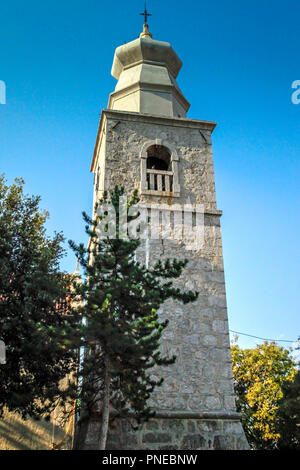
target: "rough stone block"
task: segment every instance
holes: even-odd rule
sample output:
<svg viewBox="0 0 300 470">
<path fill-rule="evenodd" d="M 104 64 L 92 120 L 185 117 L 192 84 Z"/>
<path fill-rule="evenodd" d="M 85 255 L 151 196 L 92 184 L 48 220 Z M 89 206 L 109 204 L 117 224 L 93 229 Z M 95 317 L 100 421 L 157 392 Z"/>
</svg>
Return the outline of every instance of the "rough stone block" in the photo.
<svg viewBox="0 0 300 470">
<path fill-rule="evenodd" d="M 183 436 L 182 445 L 181 448 L 184 450 L 196 450 L 202 448 L 206 446 L 206 440 L 199 434 L 191 434 Z"/>
<path fill-rule="evenodd" d="M 153 432 L 151 433 L 147 433 L 143 435 L 142 442 L 145 443 L 167 443 L 171 441 L 171 435 L 166 433 Z"/>
</svg>

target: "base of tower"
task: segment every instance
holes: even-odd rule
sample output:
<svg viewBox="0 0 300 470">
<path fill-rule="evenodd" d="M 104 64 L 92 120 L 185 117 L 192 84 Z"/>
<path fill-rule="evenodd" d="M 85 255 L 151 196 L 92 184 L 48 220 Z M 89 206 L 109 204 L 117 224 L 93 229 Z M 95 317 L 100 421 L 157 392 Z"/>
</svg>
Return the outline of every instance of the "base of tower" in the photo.
<svg viewBox="0 0 300 470">
<path fill-rule="evenodd" d="M 242 427 L 239 413 L 230 412 L 209 412 L 203 413 L 186 411 L 165 411 L 158 412 L 156 416 L 148 422 L 141 425 L 136 429 L 130 419 L 123 419 L 117 418 L 111 423 L 107 443 L 107 450 L 248 450 L 249 446 Z M 99 420 L 93 418 L 89 424 L 84 446 L 85 450 L 98 449 L 97 439 L 99 435 Z"/>
</svg>

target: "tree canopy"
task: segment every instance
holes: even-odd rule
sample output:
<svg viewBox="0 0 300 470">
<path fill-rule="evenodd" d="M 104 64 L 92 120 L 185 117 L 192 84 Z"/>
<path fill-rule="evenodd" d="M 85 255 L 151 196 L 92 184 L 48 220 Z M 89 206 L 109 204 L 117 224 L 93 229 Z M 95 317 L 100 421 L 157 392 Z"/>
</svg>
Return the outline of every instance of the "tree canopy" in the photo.
<svg viewBox="0 0 300 470">
<path fill-rule="evenodd" d="M 245 432 L 249 443 L 253 448 L 276 449 L 281 436 L 282 423 L 279 418 L 279 409 L 281 405 L 284 394 L 284 387 L 289 386 L 293 381 L 297 371 L 296 366 L 290 351 L 278 345 L 274 342 L 266 342 L 251 349 L 241 349 L 237 344 L 231 345 L 231 352 L 233 364 L 233 369 L 234 383 L 237 402 L 237 408 L 242 414 L 242 419 Z"/>
<path fill-rule="evenodd" d="M 65 398 L 59 384 L 75 366 L 78 352 L 70 347 L 78 320 L 74 316 L 68 315 L 68 306 L 66 300 L 71 294 L 69 288 L 71 279 L 60 272 L 59 263 L 64 254 L 62 234 L 58 233 L 51 238 L 46 233 L 45 224 L 49 214 L 39 208 L 40 198 L 24 194 L 22 179 L 16 179 L 12 186 L 7 185 L 5 178 L 1 175 L 0 180 L 0 339 L 5 343 L 6 353 L 6 364 L 0 364 L 0 413 L 4 406 L 10 411 L 16 411 L 25 416 L 39 416 L 43 413 L 48 414 L 55 405 L 57 397 Z M 68 393 L 72 394 L 71 387 Z"/>
</svg>

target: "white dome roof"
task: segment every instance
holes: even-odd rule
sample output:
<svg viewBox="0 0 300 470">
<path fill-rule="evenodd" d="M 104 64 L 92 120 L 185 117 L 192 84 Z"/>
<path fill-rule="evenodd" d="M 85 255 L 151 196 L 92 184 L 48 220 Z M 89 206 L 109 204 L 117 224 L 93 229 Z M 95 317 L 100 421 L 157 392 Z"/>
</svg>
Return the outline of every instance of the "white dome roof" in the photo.
<svg viewBox="0 0 300 470">
<path fill-rule="evenodd" d="M 180 90 L 176 81 L 176 78 L 182 66 L 182 62 L 169 43 L 152 39 L 151 35 L 148 31 L 147 25 L 144 25 L 144 31 L 139 38 L 121 46 L 116 49 L 111 73 L 118 81 L 114 92 L 110 96 L 108 108 L 118 110 L 173 117 L 186 117 L 186 113 L 190 106 Z"/>
</svg>

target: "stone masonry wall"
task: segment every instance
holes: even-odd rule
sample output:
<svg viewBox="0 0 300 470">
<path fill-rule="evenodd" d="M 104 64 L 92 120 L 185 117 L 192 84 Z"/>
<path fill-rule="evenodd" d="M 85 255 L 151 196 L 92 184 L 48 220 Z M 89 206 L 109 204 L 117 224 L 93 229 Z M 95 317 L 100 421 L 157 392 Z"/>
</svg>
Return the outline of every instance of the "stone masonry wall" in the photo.
<svg viewBox="0 0 300 470">
<path fill-rule="evenodd" d="M 102 131 L 105 135 L 105 160 L 100 161 L 100 170 L 104 184 L 99 190 L 99 198 L 103 189 L 110 190 L 116 185 L 124 186 L 128 195 L 136 188 L 140 187 L 141 162 L 140 153 L 145 143 L 159 138 L 176 149 L 179 159 L 179 181 L 181 189 L 179 198 L 171 198 L 143 195 L 140 202 L 166 204 L 171 208 L 173 204 L 203 204 L 205 213 L 204 242 L 202 247 L 193 251 L 189 250 L 185 242 L 171 239 L 143 241 L 137 254 L 138 261 L 152 265 L 160 259 L 174 258 L 181 259 L 189 258 L 189 262 L 182 275 L 175 283 L 180 289 L 199 291 L 198 301 L 186 305 L 173 301 L 166 302 L 160 310 L 161 319 L 168 318 L 169 324 L 164 333 L 162 344 L 162 353 L 178 356 L 175 364 L 152 372 L 155 377 L 164 376 L 164 384 L 152 395 L 151 404 L 156 410 L 164 410 L 221 413 L 236 413 L 230 351 L 220 223 L 220 212 L 216 207 L 211 138 L 212 124 L 184 119 L 168 119 L 129 113 L 105 111 L 105 118 Z M 218 420 L 203 421 L 179 419 L 174 421 L 160 420 L 147 424 L 132 440 L 133 444 L 122 442 L 123 423 L 119 430 L 118 444 L 112 442 L 112 446 L 127 445 L 121 448 L 159 448 L 163 445 L 181 448 L 196 439 L 196 448 L 238 447 L 244 433 L 238 420 L 234 422 Z"/>
<path fill-rule="evenodd" d="M 217 450 L 242 450 L 247 449 L 248 445 L 241 424 L 239 420 L 229 419 L 159 419 L 155 418 L 144 424 L 135 431 L 129 421 L 124 419 L 115 422 L 111 425 L 108 437 L 107 446 L 107 450 Z M 99 423 L 95 420 L 90 426 L 85 448 L 87 450 L 98 449 L 97 437 L 99 434 Z"/>
<path fill-rule="evenodd" d="M 203 203 L 207 213 L 205 217 L 205 238 L 204 245 L 200 251 L 187 251 L 184 243 L 172 240 L 148 240 L 148 253 L 150 265 L 163 258 L 191 259 L 177 285 L 186 290 L 197 290 L 200 294 L 197 302 L 186 305 L 172 301 L 165 303 L 160 312 L 162 318 L 168 318 L 170 322 L 166 330 L 162 347 L 163 352 L 177 356 L 176 363 L 160 370 L 165 379 L 163 387 L 153 396 L 155 407 L 161 409 L 219 411 L 235 411 L 227 317 L 225 288 L 219 215 L 216 211 L 216 205 L 210 131 L 203 125 L 201 129 L 190 127 L 188 120 L 176 120 L 176 124 L 163 119 L 158 122 L 153 118 L 127 113 L 113 113 L 114 120 L 109 112 L 105 128 L 106 139 L 105 160 L 105 189 L 110 189 L 117 185 L 126 187 L 127 195 L 140 185 L 140 152 L 145 142 L 160 138 L 175 147 L 179 157 L 179 169 L 181 192 L 180 197 L 168 202 L 170 207 L 175 203 L 184 204 L 188 199 L 193 203 Z M 142 202 L 157 202 L 166 204 L 166 198 L 142 196 Z M 145 264 L 146 258 L 145 241 L 142 243 L 137 257 Z"/>
</svg>

